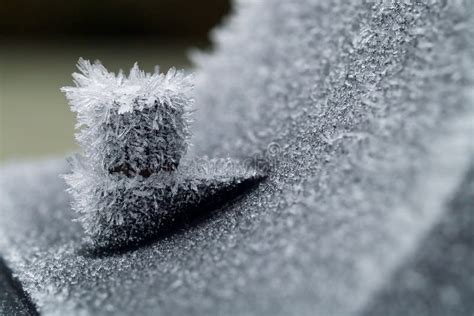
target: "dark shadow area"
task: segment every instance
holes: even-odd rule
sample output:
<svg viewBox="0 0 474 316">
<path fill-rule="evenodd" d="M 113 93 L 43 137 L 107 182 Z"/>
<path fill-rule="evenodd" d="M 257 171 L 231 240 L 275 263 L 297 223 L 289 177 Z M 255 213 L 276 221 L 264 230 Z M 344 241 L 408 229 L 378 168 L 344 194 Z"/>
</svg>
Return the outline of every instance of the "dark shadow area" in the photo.
<svg viewBox="0 0 474 316">
<path fill-rule="evenodd" d="M 94 37 L 109 38 L 113 37 L 117 38 L 143 36 L 153 36 L 159 38 L 207 38 L 209 29 L 221 22 L 222 17 L 230 11 L 230 0 L 205 0 L 199 1 L 177 0 L 108 0 L 104 1 L 86 0 L 59 1 L 55 0 L 36 1 L 28 0 L 5 0 L 0 3 L 0 37 L 19 38 L 61 38 L 80 37 L 87 38 Z"/>
<path fill-rule="evenodd" d="M 78 251 L 78 255 L 87 257 L 98 258 L 122 254 L 136 250 L 142 247 L 145 247 L 165 239 L 182 233 L 191 227 L 196 227 L 201 225 L 212 217 L 222 212 L 226 209 L 225 205 L 235 203 L 244 197 L 246 193 L 257 187 L 261 181 L 253 179 L 242 181 L 238 186 L 231 188 L 224 188 L 195 206 L 183 209 L 176 213 L 164 223 L 162 228 L 150 237 L 135 243 L 130 243 L 124 246 L 106 247 L 100 247 L 90 244 L 86 244 Z"/>
<path fill-rule="evenodd" d="M 25 315 L 32 316 L 39 315 L 35 306 L 29 297 L 23 289 L 19 281 L 14 278 L 10 269 L 6 265 L 0 257 L 0 315 L 8 315 L 12 316 L 17 315 Z"/>
</svg>

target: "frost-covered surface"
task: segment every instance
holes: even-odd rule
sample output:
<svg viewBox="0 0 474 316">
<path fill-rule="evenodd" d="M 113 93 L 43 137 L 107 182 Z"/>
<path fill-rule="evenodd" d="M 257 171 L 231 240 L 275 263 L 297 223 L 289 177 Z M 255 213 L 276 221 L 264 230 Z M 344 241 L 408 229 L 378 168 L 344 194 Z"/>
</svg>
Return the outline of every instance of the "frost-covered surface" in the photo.
<svg viewBox="0 0 474 316">
<path fill-rule="evenodd" d="M 474 218 L 473 213 L 474 191 L 474 163 L 470 169 L 453 200 L 449 204 L 447 213 L 417 247 L 416 253 L 405 261 L 388 280 L 385 287 L 380 291 L 376 295 L 364 310 L 362 315 L 372 316 L 385 315 L 389 316 L 406 315 L 471 315 L 474 310 L 474 252 L 473 248 L 474 240 Z"/>
<path fill-rule="evenodd" d="M 254 190 L 202 221 L 137 250 L 98 258 L 81 252 L 81 228 L 71 222 L 64 182 L 57 178 L 64 168 L 55 162 L 9 166 L 2 169 L 0 251 L 44 314 L 93 314 L 240 315 L 257 314 L 280 315 L 334 315 L 377 314 L 377 306 L 387 306 L 392 314 L 401 315 L 410 310 L 404 299 L 377 294 L 400 292 L 409 285 L 409 295 L 423 299 L 416 304 L 417 316 L 434 311 L 472 315 L 472 300 L 466 299 L 474 289 L 468 273 L 474 247 L 470 238 L 447 238 L 454 248 L 452 257 L 429 252 L 416 259 L 426 241 L 447 241 L 437 234 L 437 225 L 447 225 L 449 232 L 463 231 L 472 238 L 472 229 L 465 229 L 456 221 L 445 220 L 459 215 L 458 210 L 470 204 L 461 180 L 467 176 L 469 158 L 473 160 L 473 93 L 472 6 L 469 1 L 374 1 L 264 0 L 244 2 L 241 12 L 217 36 L 217 51 L 210 56 L 199 57 L 196 90 L 197 119 L 193 127 L 195 153 L 218 157 L 228 153 L 233 157 L 270 154 L 274 163 L 267 179 Z M 398 284 L 396 277 L 411 269 L 413 260 L 435 271 L 408 275 L 409 282 Z M 455 195 L 460 202 L 447 206 Z M 451 277 L 454 270 L 464 277 Z M 462 212 L 471 220 L 473 212 Z M 446 270 L 436 262 L 446 262 Z"/>
<path fill-rule="evenodd" d="M 73 209 L 79 214 L 78 218 L 93 245 L 102 249 L 109 248 L 122 248 L 128 245 L 146 241 L 152 237 L 167 230 L 183 216 L 188 217 L 204 207 L 210 208 L 210 204 L 217 204 L 221 200 L 223 195 L 229 197 L 226 193 L 239 190 L 242 186 L 251 185 L 263 176 L 257 171 L 229 158 L 225 159 L 213 159 L 203 158 L 182 161 L 177 170 L 172 172 L 162 172 L 152 173 L 147 178 L 140 175 L 130 176 L 120 173 L 112 173 L 91 168 L 80 156 L 74 159 L 72 172 L 65 177 L 73 198 Z"/>
</svg>

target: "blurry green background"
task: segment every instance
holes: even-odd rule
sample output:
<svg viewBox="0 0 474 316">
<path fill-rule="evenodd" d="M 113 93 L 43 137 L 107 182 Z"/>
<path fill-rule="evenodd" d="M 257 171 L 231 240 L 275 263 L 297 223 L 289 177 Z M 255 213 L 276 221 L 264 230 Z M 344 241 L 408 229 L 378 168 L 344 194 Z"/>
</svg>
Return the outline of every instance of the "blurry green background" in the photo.
<svg viewBox="0 0 474 316">
<path fill-rule="evenodd" d="M 66 153 L 76 149 L 74 142 L 74 115 L 70 112 L 64 96 L 59 91 L 60 87 L 72 84 L 71 74 L 79 57 L 94 60 L 101 60 L 108 69 L 114 71 L 121 69 L 128 70 L 136 60 L 146 71 L 152 71 L 154 65 L 159 64 L 162 72 L 172 66 L 187 68 L 191 66 L 187 55 L 190 48 L 210 49 L 208 31 L 221 22 L 231 8 L 227 0 L 203 0 L 199 1 L 179 0 L 127 0 L 103 1 L 81 0 L 65 1 L 41 0 L 0 0 L 0 161 Z"/>
</svg>

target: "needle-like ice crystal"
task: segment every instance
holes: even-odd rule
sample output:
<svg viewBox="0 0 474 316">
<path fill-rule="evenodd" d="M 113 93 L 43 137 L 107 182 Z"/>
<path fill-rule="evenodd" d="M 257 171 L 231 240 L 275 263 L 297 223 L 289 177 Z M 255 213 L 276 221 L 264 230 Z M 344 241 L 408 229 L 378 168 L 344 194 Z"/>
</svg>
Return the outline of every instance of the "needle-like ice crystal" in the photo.
<svg viewBox="0 0 474 316">
<path fill-rule="evenodd" d="M 190 115 L 193 100 L 191 93 L 193 82 L 192 76 L 171 68 L 166 75 L 156 72 L 152 74 L 145 73 L 135 64 L 127 78 L 122 72 L 117 75 L 108 71 L 103 65 L 80 59 L 78 65 L 80 72 L 72 74 L 77 87 L 67 87 L 63 89 L 78 120 L 76 137 L 84 153 L 71 159 L 73 173 L 65 176 L 73 201 L 73 208 L 78 215 L 78 219 L 97 247 L 119 247 L 139 242 L 166 229 L 188 213 L 193 213 L 222 199 L 246 183 L 261 176 L 256 171 L 230 159 L 195 159 L 179 164 L 188 147 Z"/>
<path fill-rule="evenodd" d="M 129 175 L 136 174 L 148 175 L 154 170 L 174 170 L 185 153 L 190 135 L 189 124 L 191 108 L 194 100 L 191 95 L 193 84 L 192 75 L 187 75 L 172 68 L 165 74 L 157 72 L 152 74 L 141 71 L 136 63 L 127 76 L 120 72 L 116 75 L 110 72 L 99 62 L 93 64 L 81 58 L 78 63 L 79 73 L 72 74 L 76 86 L 62 88 L 71 106 L 71 110 L 77 114 L 79 131 L 76 135 L 77 141 L 82 148 L 86 159 L 94 164 L 94 168 L 103 169 L 112 173 L 119 172 Z"/>
</svg>

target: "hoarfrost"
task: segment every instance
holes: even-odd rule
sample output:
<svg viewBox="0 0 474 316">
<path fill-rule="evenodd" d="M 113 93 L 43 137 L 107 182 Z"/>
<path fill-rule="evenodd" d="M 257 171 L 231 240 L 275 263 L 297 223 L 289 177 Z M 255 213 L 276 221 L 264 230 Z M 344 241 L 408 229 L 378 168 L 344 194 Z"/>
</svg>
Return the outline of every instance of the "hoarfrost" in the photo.
<svg viewBox="0 0 474 316">
<path fill-rule="evenodd" d="M 76 87 L 65 87 L 61 89 L 66 95 L 71 105 L 71 110 L 77 114 L 79 132 L 75 136 L 84 153 L 84 158 L 96 169 L 129 174 L 149 173 L 153 170 L 174 170 L 187 149 L 190 133 L 190 115 L 194 101 L 191 95 L 193 84 L 193 75 L 185 75 L 183 71 L 176 71 L 173 67 L 165 74 L 156 72 L 152 74 L 141 71 L 135 63 L 127 78 L 121 70 L 117 75 L 110 72 L 99 62 L 93 64 L 81 58 L 78 63 L 79 73 L 72 74 Z"/>
<path fill-rule="evenodd" d="M 199 224 L 132 252 L 97 258 L 78 254 L 83 231 L 72 222 L 63 182 L 56 177 L 65 167 L 56 161 L 10 166 L 2 170 L 0 232 L 0 252 L 44 314 L 79 314 L 254 315 L 469 315 L 473 309 L 473 223 L 472 200 L 474 171 L 467 172 L 472 161 L 473 93 L 472 4 L 468 1 L 380 1 L 263 0 L 246 2 L 226 27 L 217 32 L 217 51 L 199 58 L 196 85 L 196 120 L 193 124 L 193 149 L 201 155 L 243 157 L 265 151 L 269 143 L 276 143 L 275 166 L 264 183 Z M 60 292 L 67 287 L 67 303 L 45 289 L 45 284 Z M 458 203 L 448 203 L 456 195 Z"/>
<path fill-rule="evenodd" d="M 189 126 L 193 99 L 191 95 L 193 77 L 171 68 L 166 74 L 142 72 L 135 63 L 127 78 L 122 71 L 116 75 L 107 71 L 99 62 L 93 64 L 81 58 L 77 64 L 80 72 L 72 74 L 76 87 L 61 88 L 70 102 L 72 111 L 77 113 L 79 132 L 75 135 L 84 152 L 71 158 L 72 173 L 64 176 L 73 199 L 72 205 L 85 232 L 96 247 L 105 248 L 122 247 L 140 242 L 160 232 L 167 230 L 182 217 L 189 215 L 205 205 L 209 207 L 208 199 L 212 198 L 214 203 L 227 193 L 236 189 L 240 184 L 249 182 L 262 176 L 253 169 L 249 169 L 230 159 L 211 159 L 205 158 L 188 160 L 180 164 L 181 159 L 186 152 L 190 135 Z"/>
</svg>

